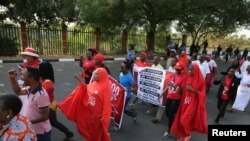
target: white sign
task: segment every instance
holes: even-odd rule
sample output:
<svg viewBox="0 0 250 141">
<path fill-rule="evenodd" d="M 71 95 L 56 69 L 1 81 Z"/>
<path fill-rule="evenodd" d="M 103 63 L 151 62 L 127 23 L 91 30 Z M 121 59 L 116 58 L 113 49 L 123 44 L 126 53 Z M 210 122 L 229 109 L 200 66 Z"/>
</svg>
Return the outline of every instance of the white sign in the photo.
<svg viewBox="0 0 250 141">
<path fill-rule="evenodd" d="M 149 68 L 144 68 L 139 71 L 138 76 L 137 85 L 138 83 L 137 97 L 143 100 L 156 105 L 162 106 L 162 99 L 157 100 L 159 99 L 158 98 L 162 93 L 164 89 L 164 85 L 165 75 L 166 71 L 164 70 L 152 68 L 147 67 Z"/>
</svg>

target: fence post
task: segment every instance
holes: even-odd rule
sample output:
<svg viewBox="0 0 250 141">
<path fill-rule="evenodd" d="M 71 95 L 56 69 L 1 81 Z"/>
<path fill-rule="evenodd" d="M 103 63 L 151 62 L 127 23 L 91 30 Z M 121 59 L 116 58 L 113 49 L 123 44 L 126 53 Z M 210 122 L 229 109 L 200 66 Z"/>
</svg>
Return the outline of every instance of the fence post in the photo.
<svg viewBox="0 0 250 141">
<path fill-rule="evenodd" d="M 28 41 L 27 43 L 28 39 L 27 41 L 27 36 L 26 23 L 23 21 L 20 22 L 21 28 L 21 40 L 22 44 L 21 42 L 22 46 L 22 50 L 24 51 L 24 50 L 28 45 Z"/>
<path fill-rule="evenodd" d="M 101 33 L 101 29 L 98 27 L 96 27 L 95 30 L 95 40 L 96 44 L 95 42 L 97 52 L 99 52 L 100 46 Z"/>
<path fill-rule="evenodd" d="M 122 53 L 126 53 L 128 40 L 128 34 L 127 30 L 123 30 L 122 35 Z"/>
<path fill-rule="evenodd" d="M 66 55 L 68 52 L 67 39 L 67 27 L 63 22 L 62 27 L 62 43 L 63 55 Z"/>
</svg>

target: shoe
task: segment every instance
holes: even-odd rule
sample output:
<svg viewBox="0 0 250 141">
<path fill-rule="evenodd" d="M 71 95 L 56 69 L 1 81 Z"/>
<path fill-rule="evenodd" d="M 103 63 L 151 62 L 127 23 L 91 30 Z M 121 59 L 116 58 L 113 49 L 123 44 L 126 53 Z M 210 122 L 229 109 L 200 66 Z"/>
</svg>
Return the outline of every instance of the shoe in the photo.
<svg viewBox="0 0 250 141">
<path fill-rule="evenodd" d="M 147 114 L 152 114 L 154 112 L 152 110 L 148 110 L 144 113 Z"/>
<path fill-rule="evenodd" d="M 135 111 L 134 113 L 133 120 L 136 124 L 137 118 L 137 112 Z"/>
<path fill-rule="evenodd" d="M 132 108 L 129 108 L 130 111 L 136 111 L 134 107 L 130 107 Z"/>
<path fill-rule="evenodd" d="M 217 125 L 219 123 L 219 119 L 215 119 L 214 123 L 215 122 Z"/>
<path fill-rule="evenodd" d="M 115 126 L 110 130 L 113 132 L 117 132 L 121 130 L 116 126 Z"/>
<path fill-rule="evenodd" d="M 232 108 L 229 108 L 228 110 L 229 112 L 233 112 L 236 111 Z"/>
<path fill-rule="evenodd" d="M 150 121 L 153 123 L 159 123 L 160 121 L 158 119 L 154 118 Z"/>
<path fill-rule="evenodd" d="M 134 103 L 130 103 L 129 106 L 133 107 L 135 104 Z"/>
<path fill-rule="evenodd" d="M 163 133 L 162 138 L 167 138 L 171 137 L 171 134 L 170 133 L 166 131 L 165 133 L 164 131 L 164 135 Z"/>
</svg>

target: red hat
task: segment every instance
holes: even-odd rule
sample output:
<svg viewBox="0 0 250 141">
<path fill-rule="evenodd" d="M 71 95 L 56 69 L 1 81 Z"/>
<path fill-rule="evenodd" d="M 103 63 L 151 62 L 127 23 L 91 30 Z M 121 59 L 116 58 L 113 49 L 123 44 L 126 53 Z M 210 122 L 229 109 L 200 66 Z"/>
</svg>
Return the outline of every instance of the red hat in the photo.
<svg viewBox="0 0 250 141">
<path fill-rule="evenodd" d="M 175 66 L 174 68 L 179 70 L 183 70 L 185 66 L 182 64 L 184 63 L 178 62 Z"/>
<path fill-rule="evenodd" d="M 139 55 L 142 56 L 145 58 L 147 58 L 148 55 L 144 52 Z"/>
<path fill-rule="evenodd" d="M 40 57 L 35 49 L 31 48 L 32 47 L 28 47 L 26 48 L 25 48 L 24 52 L 21 52 L 20 55 L 25 55 L 34 57 L 38 57 L 36 58 Z"/>
<path fill-rule="evenodd" d="M 99 53 L 95 55 L 94 58 L 102 62 L 103 61 L 105 60 L 105 56 L 103 54 Z"/>
</svg>

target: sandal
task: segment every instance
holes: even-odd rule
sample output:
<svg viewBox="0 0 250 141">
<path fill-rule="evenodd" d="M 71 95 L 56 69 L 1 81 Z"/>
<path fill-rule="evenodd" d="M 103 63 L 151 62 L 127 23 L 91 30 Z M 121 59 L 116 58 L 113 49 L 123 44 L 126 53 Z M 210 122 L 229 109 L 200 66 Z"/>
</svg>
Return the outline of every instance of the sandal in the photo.
<svg viewBox="0 0 250 141">
<path fill-rule="evenodd" d="M 110 130 L 113 132 L 118 132 L 120 129 L 116 126 L 115 126 Z"/>
</svg>

